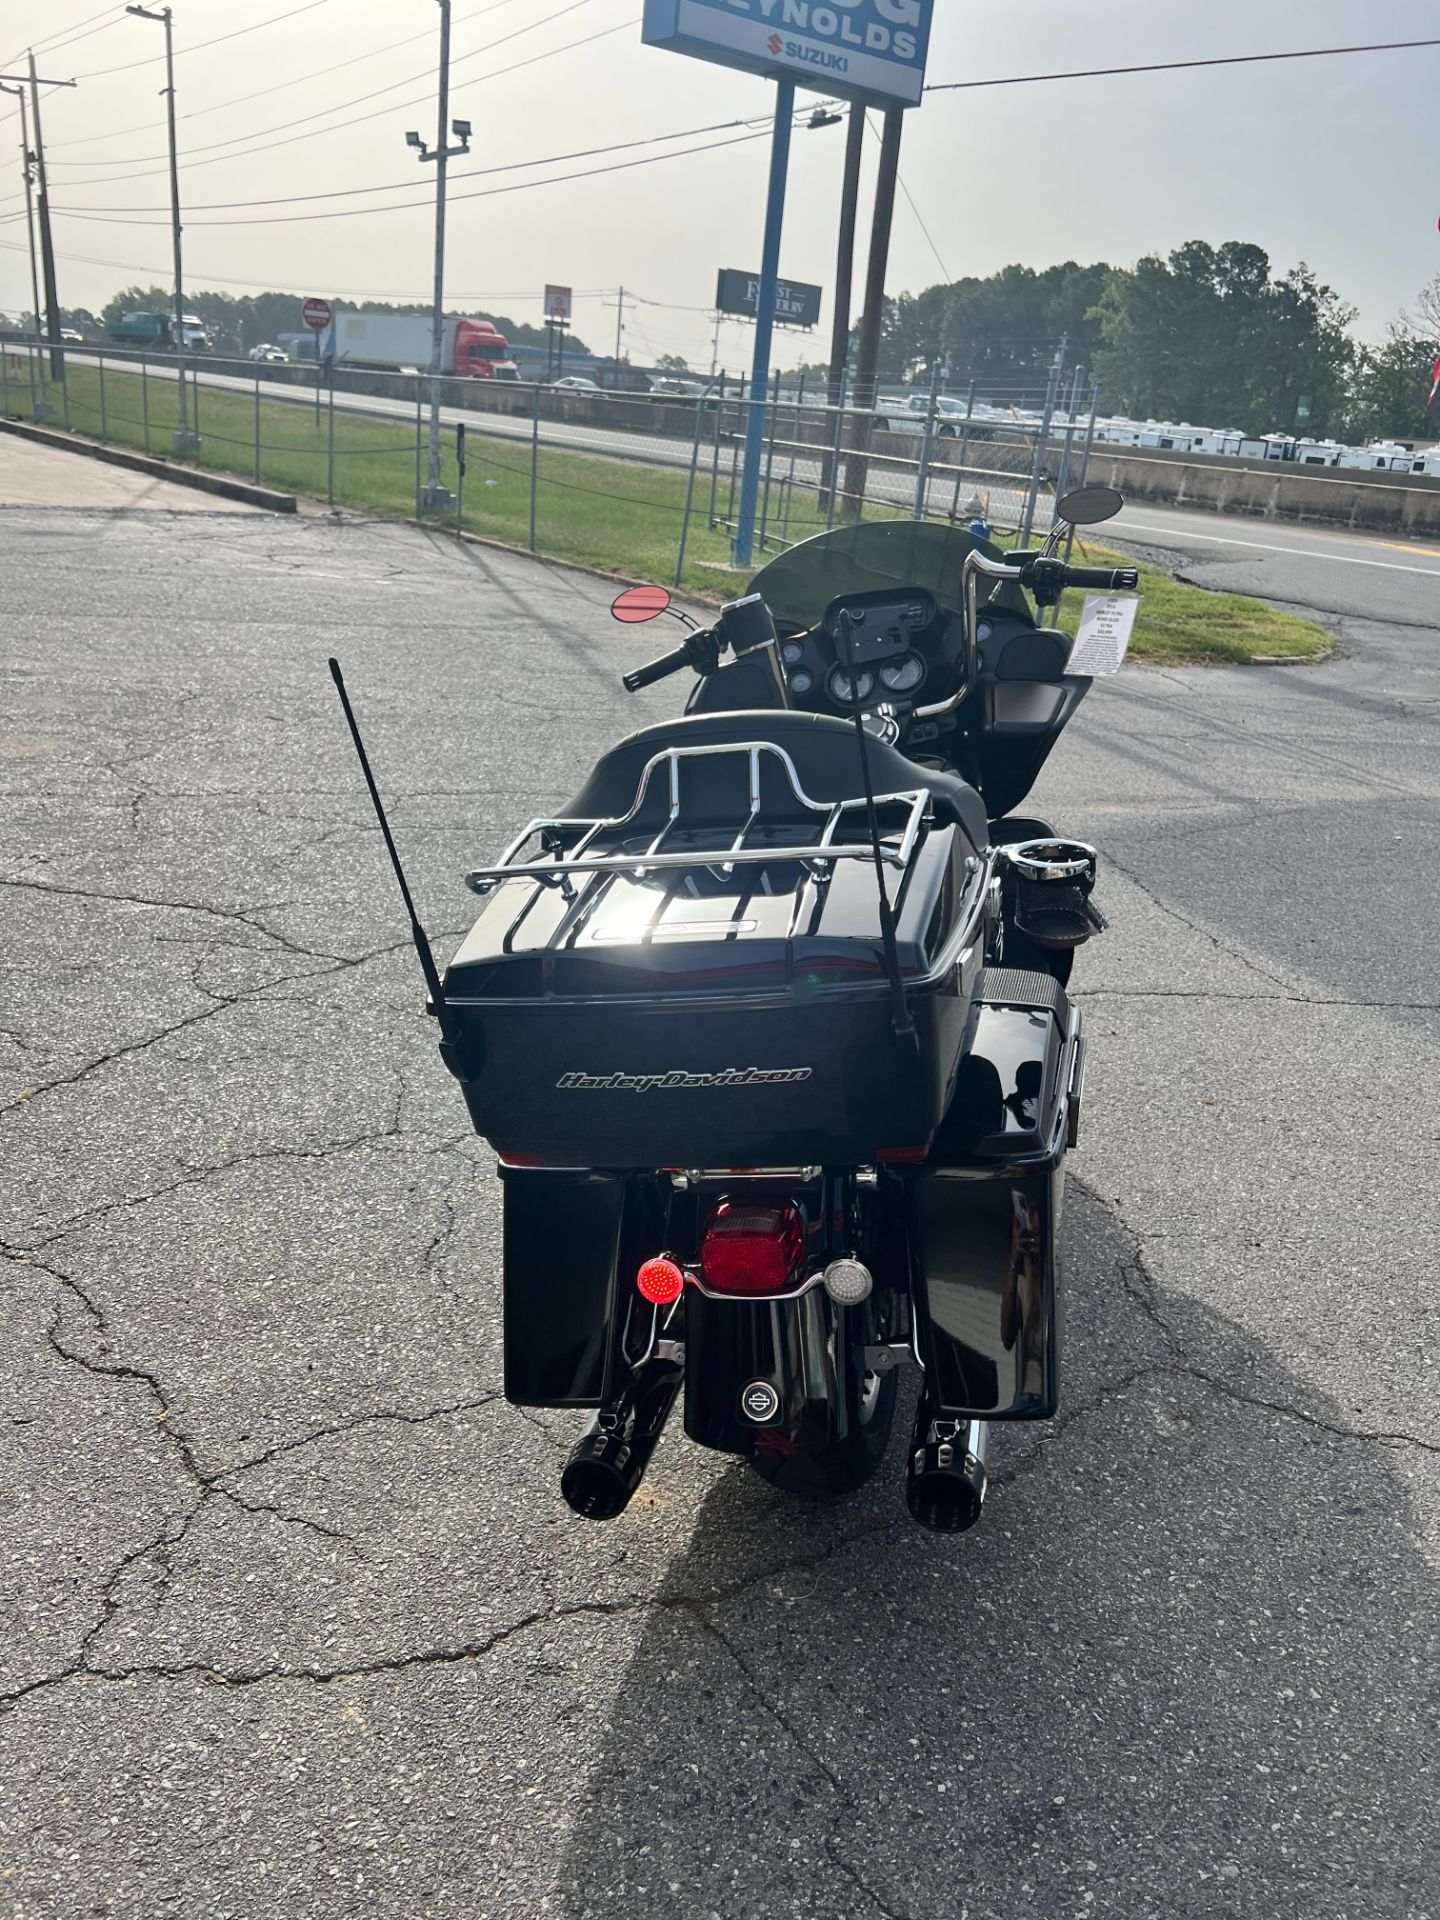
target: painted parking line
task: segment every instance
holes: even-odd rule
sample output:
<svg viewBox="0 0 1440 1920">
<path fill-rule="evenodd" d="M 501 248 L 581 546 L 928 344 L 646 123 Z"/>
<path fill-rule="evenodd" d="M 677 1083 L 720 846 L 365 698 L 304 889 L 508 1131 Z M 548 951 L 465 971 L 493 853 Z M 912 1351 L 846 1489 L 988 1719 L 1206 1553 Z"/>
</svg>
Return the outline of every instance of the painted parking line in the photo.
<svg viewBox="0 0 1440 1920">
<path fill-rule="evenodd" d="M 1359 556 L 1283 544 L 1254 542 L 1208 533 L 1183 532 L 1174 528 L 1127 520 L 1116 524 L 1115 531 L 1120 534 L 1127 531 L 1159 534 L 1169 538 L 1204 545 L 1225 545 L 1260 551 L 1395 571 L 1409 572 L 1440 578 L 1440 568 L 1418 567 L 1363 558 Z M 1398 547 L 1393 550 L 1413 550 Z"/>
</svg>

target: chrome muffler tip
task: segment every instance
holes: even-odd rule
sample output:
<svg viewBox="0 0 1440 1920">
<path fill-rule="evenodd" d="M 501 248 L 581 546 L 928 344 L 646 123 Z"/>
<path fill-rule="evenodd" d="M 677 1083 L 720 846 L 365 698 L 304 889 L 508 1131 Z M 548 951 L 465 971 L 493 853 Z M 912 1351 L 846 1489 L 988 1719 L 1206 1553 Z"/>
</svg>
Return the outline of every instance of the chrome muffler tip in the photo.
<svg viewBox="0 0 1440 1920">
<path fill-rule="evenodd" d="M 981 1518 L 988 1482 L 985 1460 L 989 1432 L 986 1422 L 935 1419 L 922 1407 L 913 1439 L 906 1481 L 906 1504 L 912 1519 L 929 1530 L 942 1533 L 959 1533 L 971 1529 Z"/>
</svg>

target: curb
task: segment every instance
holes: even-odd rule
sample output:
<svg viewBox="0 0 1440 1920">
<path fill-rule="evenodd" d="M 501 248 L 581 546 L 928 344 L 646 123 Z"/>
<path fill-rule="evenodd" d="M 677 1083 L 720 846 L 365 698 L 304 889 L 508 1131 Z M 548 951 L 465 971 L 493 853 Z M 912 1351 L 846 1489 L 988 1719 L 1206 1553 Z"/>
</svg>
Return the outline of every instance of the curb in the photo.
<svg viewBox="0 0 1440 1920">
<path fill-rule="evenodd" d="M 62 429 L 53 429 L 27 421 L 0 419 L 0 431 L 57 449 L 76 452 L 112 464 L 277 513 L 295 514 L 298 506 L 297 496 L 279 492 L 242 480 L 173 463 L 165 459 L 95 441 Z"/>
</svg>

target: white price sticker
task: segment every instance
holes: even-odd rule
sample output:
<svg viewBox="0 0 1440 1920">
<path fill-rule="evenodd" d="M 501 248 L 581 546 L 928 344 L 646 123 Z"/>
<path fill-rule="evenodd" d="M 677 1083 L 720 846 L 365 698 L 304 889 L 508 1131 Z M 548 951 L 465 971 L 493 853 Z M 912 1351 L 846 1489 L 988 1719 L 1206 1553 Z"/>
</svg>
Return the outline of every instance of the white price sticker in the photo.
<svg viewBox="0 0 1440 1920">
<path fill-rule="evenodd" d="M 1117 674 L 1124 659 L 1140 602 L 1137 595 L 1087 595 L 1077 632 L 1065 670 L 1067 675 L 1100 677 Z"/>
</svg>

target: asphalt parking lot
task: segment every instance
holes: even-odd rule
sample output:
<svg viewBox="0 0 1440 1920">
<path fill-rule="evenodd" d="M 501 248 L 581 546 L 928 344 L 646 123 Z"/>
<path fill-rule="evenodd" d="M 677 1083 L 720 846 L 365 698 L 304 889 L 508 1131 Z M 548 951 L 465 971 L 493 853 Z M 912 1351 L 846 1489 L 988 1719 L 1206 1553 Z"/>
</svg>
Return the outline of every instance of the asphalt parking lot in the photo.
<svg viewBox="0 0 1440 1920">
<path fill-rule="evenodd" d="M 998 1435 L 986 1519 L 961 1541 L 925 1536 L 903 1515 L 900 1448 L 862 1495 L 826 1511 L 783 1503 L 744 1470 L 670 1435 L 628 1517 L 605 1529 L 572 1518 L 557 1489 L 574 1418 L 513 1411 L 499 1398 L 498 1185 L 434 1051 L 407 940 L 324 665 L 342 658 L 423 910 L 443 949 L 467 924 L 460 872 L 566 793 L 618 732 L 678 707 L 674 686 L 628 699 L 617 675 L 654 647 L 608 620 L 604 582 L 390 524 L 73 504 L 0 509 L 4 949 L 0 1047 L 5 1424 L 0 1425 L 0 1912 L 9 1920 L 385 1917 L 965 1920 L 1243 1916 L 1432 1920 L 1437 1909 L 1436 1152 L 1440 630 L 1346 619 L 1342 653 L 1316 668 L 1126 672 L 1089 699 L 1036 798 L 1060 826 L 1099 843 L 1110 931 L 1076 970 L 1092 1041 L 1084 1128 L 1067 1199 L 1068 1352 L 1060 1420 Z"/>
</svg>

